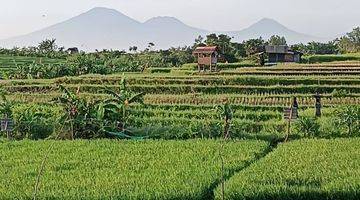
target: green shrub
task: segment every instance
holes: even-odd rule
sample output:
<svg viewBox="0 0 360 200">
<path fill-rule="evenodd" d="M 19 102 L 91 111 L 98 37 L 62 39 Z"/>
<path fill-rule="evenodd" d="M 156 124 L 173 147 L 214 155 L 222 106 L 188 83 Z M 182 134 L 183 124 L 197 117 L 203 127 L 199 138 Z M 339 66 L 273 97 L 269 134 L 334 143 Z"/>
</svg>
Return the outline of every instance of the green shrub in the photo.
<svg viewBox="0 0 360 200">
<path fill-rule="evenodd" d="M 54 133 L 58 133 L 61 125 L 60 120 L 62 113 L 61 107 L 57 106 L 52 106 L 32 104 L 26 105 L 26 104 L 14 106 L 13 111 L 13 119 L 15 123 L 13 136 L 17 139 L 35 139 L 35 140 L 48 138 L 50 136 L 54 135 Z"/>
<path fill-rule="evenodd" d="M 298 135 L 302 135 L 305 137 L 315 137 L 319 136 L 320 128 L 320 126 L 315 117 L 300 117 L 294 124 L 294 128 L 296 132 Z"/>
<path fill-rule="evenodd" d="M 346 129 L 347 136 L 360 136 L 360 106 L 344 106 L 335 110 L 335 112 L 334 116 L 336 121 L 339 126 L 344 128 L 345 131 Z"/>
</svg>

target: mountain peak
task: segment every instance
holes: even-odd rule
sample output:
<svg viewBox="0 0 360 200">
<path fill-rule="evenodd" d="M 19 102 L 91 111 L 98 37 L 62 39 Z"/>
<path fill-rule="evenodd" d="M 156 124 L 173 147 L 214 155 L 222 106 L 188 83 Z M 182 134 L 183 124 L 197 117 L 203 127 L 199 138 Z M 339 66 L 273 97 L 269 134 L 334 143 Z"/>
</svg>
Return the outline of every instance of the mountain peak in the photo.
<svg viewBox="0 0 360 200">
<path fill-rule="evenodd" d="M 136 21 L 119 11 L 115 9 L 103 7 L 94 7 L 88 11 L 80 15 L 80 16 L 88 18 L 92 18 L 108 20 L 109 18 L 111 19 L 123 21 L 123 20 L 134 21 Z"/>
<path fill-rule="evenodd" d="M 287 27 L 286 27 L 278 22 L 278 21 L 275 20 L 270 18 L 263 18 L 257 22 L 250 27 L 256 28 L 258 27 L 265 28 L 269 28 L 273 29 L 276 28 L 283 29 L 287 29 Z"/>
<path fill-rule="evenodd" d="M 178 19 L 174 17 L 164 16 L 157 16 L 159 17 L 154 17 L 146 21 L 145 24 L 161 24 L 159 23 L 164 24 L 185 24 L 179 20 Z"/>
<path fill-rule="evenodd" d="M 101 24 L 110 24 L 117 25 L 136 24 L 140 24 L 139 22 L 114 9 L 110 8 L 102 7 L 95 7 L 90 10 L 75 17 L 67 21 L 77 21 L 79 26 L 80 26 L 86 23 Z"/>
<path fill-rule="evenodd" d="M 119 14 L 123 14 L 118 11 L 114 9 L 103 7 L 95 7 L 91 9 L 84 13 L 87 14 L 102 14 L 107 13 L 111 14 L 109 13 L 115 14 L 113 13 Z"/>
<path fill-rule="evenodd" d="M 271 18 L 264 17 L 264 19 L 263 17 L 260 21 L 259 19 L 259 22 L 265 22 L 270 23 L 268 22 L 275 23 L 280 23 L 275 20 Z"/>
</svg>

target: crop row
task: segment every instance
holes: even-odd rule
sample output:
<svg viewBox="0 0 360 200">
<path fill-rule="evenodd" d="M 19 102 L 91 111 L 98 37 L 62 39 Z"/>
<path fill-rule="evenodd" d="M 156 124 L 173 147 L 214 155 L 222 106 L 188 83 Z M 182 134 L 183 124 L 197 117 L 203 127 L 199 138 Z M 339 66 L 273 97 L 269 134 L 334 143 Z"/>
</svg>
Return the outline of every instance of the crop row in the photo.
<svg viewBox="0 0 360 200">
<path fill-rule="evenodd" d="M 164 110 L 156 108 L 157 109 L 141 109 L 131 110 L 131 114 L 137 117 L 143 118 L 154 117 L 158 117 L 169 118 L 173 117 L 178 118 L 184 118 L 197 120 L 198 119 L 207 119 L 211 120 L 220 118 L 219 114 L 214 107 L 214 109 L 201 110 L 193 111 L 195 110 L 180 111 Z M 236 119 L 259 121 L 275 120 L 276 119 L 280 120 L 282 117 L 282 113 L 278 112 L 270 111 L 257 112 L 251 111 L 237 110 L 233 110 L 233 118 Z"/>
<path fill-rule="evenodd" d="M 181 139 L 204 138 L 218 138 L 222 136 L 223 126 L 223 120 L 219 119 L 194 119 L 174 117 L 170 117 L 166 118 L 162 117 L 148 117 L 142 118 L 134 117 L 130 117 L 129 122 L 134 129 L 132 131 L 134 135 L 138 135 L 147 136 L 151 138 L 172 139 Z M 267 139 L 271 140 L 278 139 L 283 137 L 283 133 L 285 133 L 286 123 L 285 121 L 276 120 L 262 121 L 257 121 L 241 119 L 233 119 L 230 131 L 230 136 L 236 138 L 253 138 L 272 137 Z"/>
<path fill-rule="evenodd" d="M 292 102 L 293 97 L 297 97 L 298 102 L 300 106 L 312 106 L 316 103 L 313 94 L 286 94 L 274 95 L 263 93 L 255 95 L 236 95 L 232 94 L 212 95 L 173 95 L 153 94 L 145 95 L 144 100 L 145 104 L 155 104 L 159 105 L 166 104 L 171 104 L 175 105 L 178 104 L 182 105 L 186 104 L 201 105 L 215 105 L 222 104 L 225 99 L 230 103 L 234 105 L 252 105 L 275 106 L 289 106 Z M 62 94 L 55 92 L 50 93 L 13 93 L 7 97 L 14 102 L 23 103 L 31 102 L 36 103 L 50 103 L 55 101 Z M 330 95 L 324 95 L 322 98 L 322 102 L 323 106 L 342 105 L 347 105 L 351 104 L 355 105 L 360 104 L 360 98 L 357 93 L 346 97 L 334 97 Z M 80 97 L 90 100 L 98 100 L 106 98 L 110 96 L 104 94 L 84 93 L 80 93 Z"/>
<path fill-rule="evenodd" d="M 223 75 L 261 75 L 266 76 L 264 75 L 271 76 L 320 76 L 356 76 L 360 75 L 360 70 L 356 71 L 291 71 L 293 70 L 285 71 L 258 71 L 254 70 L 256 71 L 222 71 L 216 74 Z"/>
<path fill-rule="evenodd" d="M 277 94 L 287 94 L 291 93 L 296 94 L 313 94 L 317 92 L 322 93 L 331 93 L 335 90 L 342 90 L 348 93 L 360 93 L 360 87 L 357 85 L 311 85 L 281 86 L 214 86 L 192 85 L 129 85 L 128 87 L 130 91 L 137 92 L 144 92 L 148 94 L 186 94 L 190 93 L 219 94 L 233 93 L 234 94 L 256 94 L 260 93 Z M 13 93 L 15 92 L 44 93 L 55 91 L 58 91 L 58 87 L 55 85 L 23 85 L 21 86 L 6 86 L 4 87 L 8 92 Z M 66 85 L 69 89 L 75 91 L 80 90 L 81 92 L 94 93 L 101 93 L 104 89 L 104 85 Z M 114 85 L 107 85 L 107 87 L 118 91 L 118 86 Z"/>
<path fill-rule="evenodd" d="M 145 102 L 151 104 L 195 104 L 199 105 L 204 104 L 221 104 L 226 98 L 229 103 L 233 104 L 250 105 L 276 105 L 287 106 L 291 105 L 293 98 L 289 96 L 285 97 L 252 97 L 254 96 L 246 97 L 221 97 L 223 96 L 218 97 L 216 96 L 209 98 L 209 96 L 191 96 L 193 97 L 187 96 L 178 95 L 168 96 L 155 96 L 149 95 L 145 97 Z M 323 97 L 322 100 L 323 105 L 333 105 L 352 104 L 357 105 L 355 104 L 360 104 L 360 97 Z M 299 97 L 297 98 L 299 105 L 306 106 L 313 106 L 315 103 L 315 99 L 312 97 Z"/>
<path fill-rule="evenodd" d="M 277 67 L 267 68 L 263 67 L 261 68 L 257 68 L 239 69 L 238 71 L 279 71 L 292 71 L 296 72 L 307 71 L 326 72 L 330 71 L 335 72 L 345 71 L 347 72 L 356 71 L 360 71 L 360 66 L 354 67 L 344 66 L 346 67 L 301 67 L 291 68 L 287 67 L 285 68 Z"/>
<path fill-rule="evenodd" d="M 241 77 L 195 77 L 179 78 L 175 77 L 167 78 L 161 78 L 157 77 L 151 78 L 148 77 L 144 78 L 128 78 L 127 83 L 131 85 L 172 85 L 176 84 L 189 85 L 255 85 L 259 86 L 282 85 L 348 85 L 360 85 L 360 80 L 356 77 L 353 79 L 340 79 L 342 78 L 331 79 L 327 77 L 308 78 L 304 77 L 298 78 L 274 77 L 259 77 L 254 76 L 250 77 L 243 76 Z M 120 77 L 116 78 L 87 78 L 64 78 L 55 80 L 54 83 L 59 84 L 98 84 L 115 85 L 120 83 L 121 79 Z M 11 85 L 21 85 L 21 82 L 15 82 Z"/>
</svg>

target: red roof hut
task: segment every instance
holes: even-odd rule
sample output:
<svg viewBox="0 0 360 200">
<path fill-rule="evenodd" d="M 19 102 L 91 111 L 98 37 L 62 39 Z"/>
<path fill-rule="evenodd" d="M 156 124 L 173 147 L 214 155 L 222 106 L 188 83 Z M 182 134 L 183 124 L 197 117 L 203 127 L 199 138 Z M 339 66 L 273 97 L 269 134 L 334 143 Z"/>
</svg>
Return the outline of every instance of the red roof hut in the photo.
<svg viewBox="0 0 360 200">
<path fill-rule="evenodd" d="M 206 71 L 206 68 L 209 67 L 210 72 L 213 71 L 217 71 L 217 64 L 219 52 L 218 54 L 218 48 L 215 46 L 207 46 L 205 47 L 198 47 L 194 50 L 193 55 L 197 57 L 198 63 L 198 70 L 201 71 Z"/>
</svg>

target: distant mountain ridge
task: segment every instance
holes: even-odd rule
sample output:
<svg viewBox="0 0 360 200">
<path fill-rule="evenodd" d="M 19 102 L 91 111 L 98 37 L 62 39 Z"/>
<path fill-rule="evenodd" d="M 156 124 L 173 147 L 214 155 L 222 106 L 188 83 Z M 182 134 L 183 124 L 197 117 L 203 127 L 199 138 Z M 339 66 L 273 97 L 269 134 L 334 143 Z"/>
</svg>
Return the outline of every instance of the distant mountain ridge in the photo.
<svg viewBox="0 0 360 200">
<path fill-rule="evenodd" d="M 211 33 L 211 31 L 201 29 L 189 26 L 174 17 L 154 17 L 142 23 L 127 16 L 116 10 L 102 7 L 97 7 L 70 19 L 28 34 L 4 40 L 0 40 L 0 46 L 6 47 L 35 45 L 42 40 L 49 38 L 56 38 L 58 44 L 67 47 L 78 47 L 84 50 L 93 51 L 96 49 L 122 49 L 126 50 L 131 46 L 137 46 L 140 48 L 145 48 L 149 42 L 155 43 L 156 48 L 163 48 L 191 45 L 199 35 L 205 36 L 207 34 Z M 290 44 L 294 43 L 314 41 L 324 41 L 325 39 L 296 32 L 291 30 L 272 19 L 265 18 L 242 31 L 220 32 L 217 33 L 224 33 L 234 37 L 234 40 L 240 42 L 252 38 L 262 37 L 266 39 L 273 35 L 277 35 L 284 36 Z"/>
<path fill-rule="evenodd" d="M 297 32 L 290 29 L 276 21 L 272 19 L 266 18 L 264 18 L 247 28 L 243 30 L 239 31 L 227 32 L 227 34 L 234 36 L 234 40 L 247 40 L 249 39 L 263 37 L 261 38 L 268 39 L 274 35 L 284 36 L 286 38 L 287 42 L 291 44 L 300 43 L 306 43 L 312 41 L 326 41 L 326 38 L 323 38 L 309 35 Z"/>
</svg>

